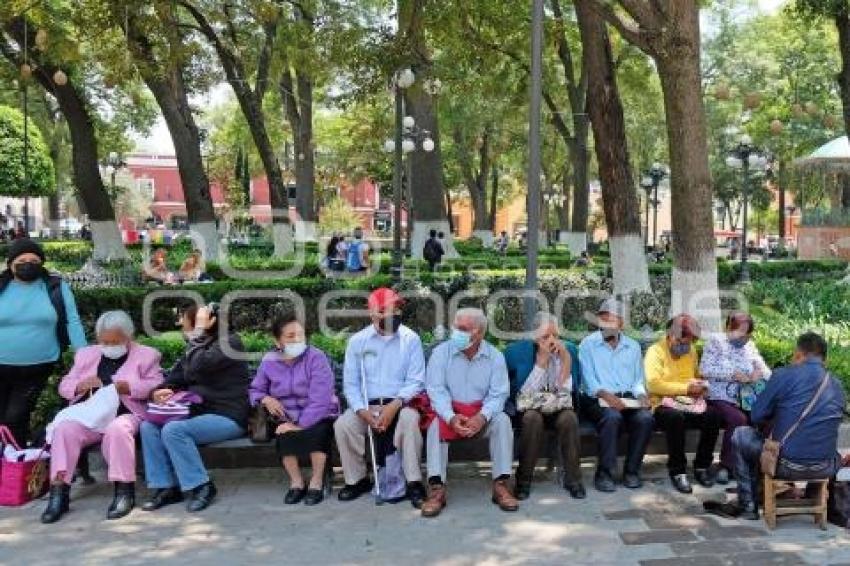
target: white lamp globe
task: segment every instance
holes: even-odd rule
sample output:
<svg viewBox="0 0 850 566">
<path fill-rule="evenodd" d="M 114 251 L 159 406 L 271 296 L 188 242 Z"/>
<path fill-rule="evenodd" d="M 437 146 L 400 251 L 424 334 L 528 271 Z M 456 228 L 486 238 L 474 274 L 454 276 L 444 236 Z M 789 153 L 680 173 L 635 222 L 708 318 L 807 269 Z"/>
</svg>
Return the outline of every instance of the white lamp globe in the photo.
<svg viewBox="0 0 850 566">
<path fill-rule="evenodd" d="M 403 127 L 407 129 L 412 129 L 415 125 L 415 120 L 413 116 L 405 116 L 402 121 Z"/>
<path fill-rule="evenodd" d="M 426 138 L 422 143 L 422 149 L 426 152 L 430 153 L 430 152 L 434 151 L 435 147 L 435 145 L 434 141 L 430 138 Z"/>
<path fill-rule="evenodd" d="M 391 153 L 395 151 L 395 144 L 394 140 L 390 139 L 387 139 L 384 143 L 383 147 L 385 152 L 387 153 Z"/>
<path fill-rule="evenodd" d="M 402 143 L 402 151 L 405 153 L 409 153 L 413 152 L 416 148 L 414 141 L 409 139 L 404 139 Z"/>
<path fill-rule="evenodd" d="M 399 88 L 406 89 L 413 85 L 415 81 L 415 76 L 412 70 L 408 68 L 398 71 L 396 79 L 396 84 Z"/>
</svg>

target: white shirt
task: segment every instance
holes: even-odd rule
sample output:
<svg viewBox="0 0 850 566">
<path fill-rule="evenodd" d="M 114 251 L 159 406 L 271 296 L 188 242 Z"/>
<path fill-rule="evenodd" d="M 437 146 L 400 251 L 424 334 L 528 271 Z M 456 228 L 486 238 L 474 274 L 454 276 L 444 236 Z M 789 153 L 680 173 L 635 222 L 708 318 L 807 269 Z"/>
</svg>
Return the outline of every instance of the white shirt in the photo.
<svg viewBox="0 0 850 566">
<path fill-rule="evenodd" d="M 562 365 L 559 356 L 551 355 L 549 363 L 546 369 L 542 368 L 536 364 L 521 388 L 521 392 L 527 392 L 550 391 L 555 392 L 563 390 L 568 392 L 572 390 L 572 377 L 568 376 L 563 386 L 560 385 L 561 369 Z"/>
<path fill-rule="evenodd" d="M 404 325 L 400 326 L 398 332 L 388 339 L 378 333 L 374 325 L 370 325 L 350 338 L 346 350 L 343 373 L 343 388 L 349 407 L 355 411 L 367 408 L 368 399 L 385 398 L 399 398 L 406 402 L 424 390 L 425 364 L 421 340 L 415 332 Z M 363 397 L 362 378 L 365 371 L 367 399 Z"/>
</svg>

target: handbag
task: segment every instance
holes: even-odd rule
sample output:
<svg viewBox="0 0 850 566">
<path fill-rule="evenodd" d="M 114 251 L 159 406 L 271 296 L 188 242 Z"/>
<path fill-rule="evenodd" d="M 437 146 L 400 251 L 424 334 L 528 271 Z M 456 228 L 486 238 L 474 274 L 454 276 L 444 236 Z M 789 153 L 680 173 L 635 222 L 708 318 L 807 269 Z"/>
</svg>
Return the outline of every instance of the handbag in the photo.
<svg viewBox="0 0 850 566">
<path fill-rule="evenodd" d="M 249 424 L 250 438 L 253 443 L 267 443 L 271 441 L 274 430 L 273 426 L 274 422 L 271 415 L 262 404 L 258 404 L 249 417 Z"/>
<path fill-rule="evenodd" d="M 145 414 L 145 420 L 161 427 L 169 422 L 189 418 L 192 404 L 198 404 L 203 402 L 202 397 L 196 393 L 188 391 L 182 391 L 176 393 L 164 403 L 148 402 Z"/>
<path fill-rule="evenodd" d="M 519 412 L 524 412 L 528 410 L 537 410 L 544 414 L 551 414 L 556 413 L 564 409 L 572 408 L 572 396 L 570 391 L 566 390 L 553 391 L 545 390 L 538 391 L 521 391 L 517 396 L 516 403 L 516 407 Z"/>
<path fill-rule="evenodd" d="M 678 396 L 674 397 L 662 397 L 661 406 L 686 413 L 697 414 L 705 413 L 707 409 L 707 404 L 704 398 L 695 399 L 688 396 Z"/>
<path fill-rule="evenodd" d="M 42 448 L 36 455 L 35 459 L 7 459 L 5 447 L 11 447 L 16 452 L 22 452 L 10 430 L 4 426 L 0 426 L 0 442 L 4 446 L 0 454 L 0 506 L 21 506 L 36 498 L 41 496 L 48 490 L 48 459 L 46 448 Z"/>
<path fill-rule="evenodd" d="M 796 421 L 788 430 L 780 441 L 774 440 L 772 432 L 769 437 L 765 439 L 760 457 L 760 465 L 762 472 L 774 478 L 779 461 L 781 448 L 811 411 L 825 390 L 829 380 L 829 373 L 825 371 L 819 387 L 814 396 Z"/>
</svg>

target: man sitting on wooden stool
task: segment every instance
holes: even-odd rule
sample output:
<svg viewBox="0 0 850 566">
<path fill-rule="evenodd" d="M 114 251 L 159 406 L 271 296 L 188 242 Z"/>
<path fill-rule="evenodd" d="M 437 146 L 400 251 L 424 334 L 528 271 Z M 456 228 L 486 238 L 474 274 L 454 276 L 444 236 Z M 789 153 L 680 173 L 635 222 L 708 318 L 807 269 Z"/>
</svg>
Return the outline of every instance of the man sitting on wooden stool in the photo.
<svg viewBox="0 0 850 566">
<path fill-rule="evenodd" d="M 776 370 L 753 406 L 751 417 L 754 426 L 767 425 L 771 428 L 770 437 L 781 444 L 775 477 L 790 481 L 802 481 L 828 478 L 835 474 L 840 465 L 840 457 L 837 451 L 838 430 L 842 419 L 845 400 L 841 385 L 824 367 L 828 346 L 821 336 L 812 332 L 801 335 L 798 339 L 792 365 Z M 704 506 L 707 512 L 730 518 L 759 519 L 757 491 L 760 476 L 760 459 L 766 436 L 754 427 L 739 427 L 734 433 L 732 441 L 738 490 L 738 500 L 730 503 L 705 502 Z"/>
</svg>

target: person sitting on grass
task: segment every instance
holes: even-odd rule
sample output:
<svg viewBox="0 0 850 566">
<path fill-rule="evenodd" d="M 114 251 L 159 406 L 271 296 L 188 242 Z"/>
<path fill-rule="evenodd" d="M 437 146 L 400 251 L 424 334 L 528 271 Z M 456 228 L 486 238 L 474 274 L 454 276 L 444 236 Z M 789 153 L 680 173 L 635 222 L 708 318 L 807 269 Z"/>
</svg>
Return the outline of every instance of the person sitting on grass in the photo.
<svg viewBox="0 0 850 566">
<path fill-rule="evenodd" d="M 314 505 L 322 502 L 324 472 L 333 436 L 333 421 L 339 413 L 339 403 L 334 392 L 334 375 L 327 357 L 320 349 L 308 345 L 304 327 L 297 317 L 291 315 L 277 318 L 272 325 L 272 334 L 276 344 L 275 350 L 264 357 L 249 388 L 251 406 L 263 405 L 277 425 L 275 429 L 277 453 L 290 479 L 290 487 L 284 498 L 284 504 L 297 504 L 303 500 L 306 505 Z M 312 475 L 307 489 L 301 471 L 298 457 L 309 456 L 312 468 Z"/>
<path fill-rule="evenodd" d="M 184 283 L 189 283 L 209 281 L 210 277 L 206 272 L 206 267 L 201 250 L 193 250 L 187 257 L 182 264 L 178 274 L 180 279 Z"/>
<path fill-rule="evenodd" d="M 513 460 L 513 431 L 510 419 L 503 409 L 510 392 L 507 368 L 502 353 L 484 339 L 487 326 L 487 317 L 481 309 L 465 308 L 457 311 L 451 338 L 434 349 L 428 364 L 426 383 L 428 396 L 436 415 L 428 427 L 426 448 L 428 477 L 430 491 L 428 499 L 422 504 L 422 516 L 430 517 L 438 516 L 446 505 L 445 483 L 450 441 L 481 436 L 489 439 L 490 455 L 492 462 L 492 500 L 502 511 L 515 512 L 519 505 L 509 486 Z"/>
<path fill-rule="evenodd" d="M 833 476 L 841 466 L 841 457 L 837 451 L 838 435 L 845 405 L 845 397 L 841 383 L 824 368 L 827 357 L 827 345 L 822 336 L 809 331 L 798 338 L 791 365 L 774 371 L 764 390 L 757 398 L 751 412 L 752 426 L 739 426 L 733 435 L 732 444 L 737 482 L 737 500 L 727 503 L 708 501 L 703 504 L 707 512 L 727 518 L 742 518 L 756 521 L 759 517 L 757 493 L 761 478 L 760 459 L 765 440 L 768 436 L 781 444 L 775 477 L 792 482 L 828 478 Z"/>
<path fill-rule="evenodd" d="M 175 275 L 168 269 L 167 262 L 167 254 L 165 248 L 157 248 L 151 255 L 150 259 L 143 265 L 142 272 L 142 278 L 143 282 L 151 282 L 158 283 L 162 285 L 171 285 L 175 283 Z"/>
</svg>

